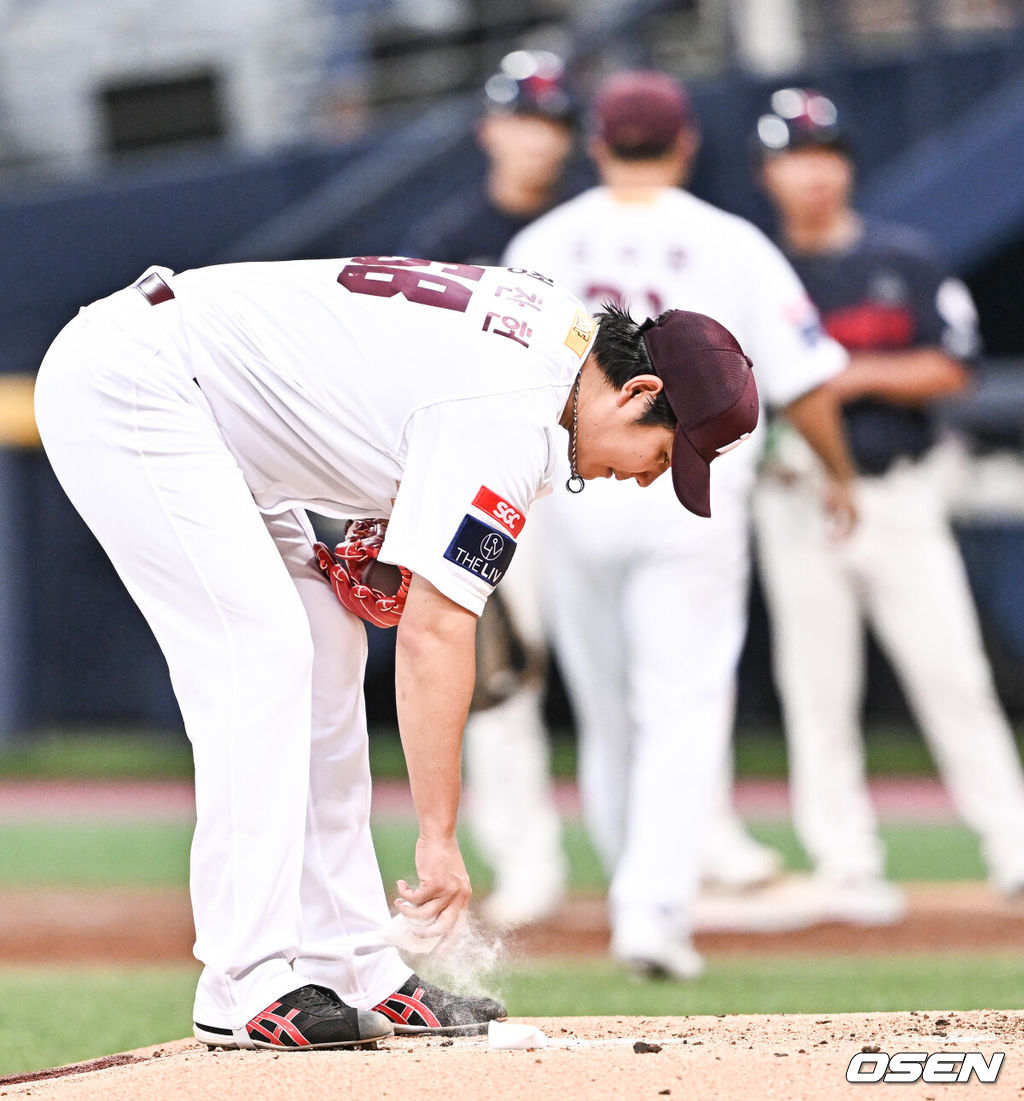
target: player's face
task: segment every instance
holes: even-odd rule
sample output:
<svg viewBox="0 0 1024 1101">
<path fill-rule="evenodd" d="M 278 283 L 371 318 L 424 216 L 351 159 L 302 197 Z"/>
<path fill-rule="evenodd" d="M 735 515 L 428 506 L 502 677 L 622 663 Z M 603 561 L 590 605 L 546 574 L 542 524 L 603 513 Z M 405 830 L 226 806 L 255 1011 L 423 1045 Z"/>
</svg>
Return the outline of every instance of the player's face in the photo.
<svg viewBox="0 0 1024 1101">
<path fill-rule="evenodd" d="M 845 209 L 849 202 L 853 181 L 853 170 L 851 162 L 843 153 L 830 149 L 800 149 L 768 157 L 762 166 L 761 178 L 763 186 L 786 220 L 820 221 Z"/>
<path fill-rule="evenodd" d="M 613 477 L 619 480 L 634 479 L 642 486 L 649 485 L 669 468 L 674 437 L 674 429 L 637 423 L 662 383 L 655 376 L 640 376 L 618 391 L 606 384 L 590 395 L 586 406 L 581 405 L 577 438 L 577 470 L 583 479 Z"/>
<path fill-rule="evenodd" d="M 551 187 L 557 182 L 572 146 L 572 134 L 568 125 L 540 117 L 515 115 L 493 115 L 483 119 L 479 132 L 479 139 L 495 173 L 533 187 Z"/>
</svg>

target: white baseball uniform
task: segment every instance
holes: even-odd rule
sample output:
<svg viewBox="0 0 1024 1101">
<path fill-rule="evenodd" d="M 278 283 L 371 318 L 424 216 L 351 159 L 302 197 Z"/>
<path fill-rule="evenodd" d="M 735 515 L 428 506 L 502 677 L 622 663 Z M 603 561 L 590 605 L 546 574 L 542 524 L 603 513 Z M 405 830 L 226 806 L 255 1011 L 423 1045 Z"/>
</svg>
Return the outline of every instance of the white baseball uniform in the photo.
<svg viewBox="0 0 1024 1101">
<path fill-rule="evenodd" d="M 36 390 L 37 416 L 46 451 L 66 491 L 104 547 L 163 647 L 195 757 L 197 823 L 190 862 L 197 956 L 205 965 L 196 996 L 195 1019 L 234 1030 L 276 998 L 308 982 L 327 984 L 358 1009 L 372 1007 L 407 981 L 410 968 L 376 935 L 389 913 L 369 833 L 370 782 L 362 685 L 367 640 L 361 622 L 339 604 L 313 562 L 307 508 L 335 517 L 390 516 L 382 559 L 403 564 L 476 614 L 509 564 L 527 509 L 547 485 L 567 438 L 557 423 L 592 337 L 577 300 L 539 275 L 365 256 L 354 259 L 221 266 L 175 274 L 155 268 L 174 296 L 152 305 L 134 285 L 84 309 L 55 340 L 41 367 Z"/>
<path fill-rule="evenodd" d="M 748 496 L 760 448 L 752 440 L 712 463 L 711 520 L 692 516 L 679 505 L 666 478 L 645 489 L 593 481 L 575 498 L 560 487 L 537 513 L 529 545 L 545 556 L 555 645 L 579 723 L 581 789 L 588 828 L 611 872 L 611 920 L 616 937 L 660 923 L 666 935 L 688 938 L 710 803 L 726 761 L 733 716 L 736 670 L 744 635 L 748 570 Z M 817 314 L 788 263 L 756 227 L 679 189 L 665 188 L 650 202 L 622 202 L 606 187 L 597 186 L 539 219 L 511 241 L 504 260 L 553 273 L 594 309 L 608 299 L 624 303 L 638 319 L 675 307 L 707 313 L 731 330 L 752 360 L 762 401 L 784 407 L 842 369 L 847 355 L 821 331 Z"/>
</svg>

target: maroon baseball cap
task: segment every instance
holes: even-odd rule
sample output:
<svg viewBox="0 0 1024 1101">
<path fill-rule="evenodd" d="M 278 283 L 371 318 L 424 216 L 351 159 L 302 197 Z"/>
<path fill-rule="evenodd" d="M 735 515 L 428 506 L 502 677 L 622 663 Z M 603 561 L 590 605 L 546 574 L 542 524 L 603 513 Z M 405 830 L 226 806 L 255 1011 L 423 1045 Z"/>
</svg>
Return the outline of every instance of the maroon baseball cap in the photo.
<svg viewBox="0 0 1024 1101">
<path fill-rule="evenodd" d="M 665 395 L 678 420 L 671 457 L 672 482 L 678 499 L 690 511 L 702 517 L 710 517 L 710 462 L 749 436 L 758 422 L 759 401 L 751 363 L 730 331 L 707 315 L 672 309 L 655 320 L 648 319 L 639 327 L 656 375 L 662 379 Z"/>
<path fill-rule="evenodd" d="M 606 80 L 599 89 L 595 98 L 596 132 L 614 151 L 620 153 L 641 150 L 655 151 L 668 147 L 684 129 L 694 124 L 694 116 L 688 95 L 680 82 L 666 73 L 650 70 L 619 72 Z"/>
</svg>

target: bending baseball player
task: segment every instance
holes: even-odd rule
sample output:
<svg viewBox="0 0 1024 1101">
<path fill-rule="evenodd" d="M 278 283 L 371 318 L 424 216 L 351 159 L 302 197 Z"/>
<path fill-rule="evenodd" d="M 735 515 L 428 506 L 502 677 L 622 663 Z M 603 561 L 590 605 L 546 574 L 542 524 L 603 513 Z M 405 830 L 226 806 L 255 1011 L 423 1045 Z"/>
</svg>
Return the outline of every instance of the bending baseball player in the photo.
<svg viewBox="0 0 1024 1101">
<path fill-rule="evenodd" d="M 494 1000 L 459 996 L 420 980 L 379 933 L 390 917 L 369 831 L 370 781 L 362 684 L 367 639 L 360 618 L 397 619 L 396 688 L 399 723 L 419 825 L 415 884 L 399 881 L 397 907 L 421 922 L 425 938 L 450 935 L 469 904 L 470 884 L 456 838 L 462 733 L 473 688 L 475 620 L 508 567 L 532 501 L 548 489 L 559 453 L 568 453 L 574 491 L 587 479 L 615 476 L 648 485 L 671 466 L 676 495 L 690 510 L 708 512 L 710 461 L 756 426 L 758 398 L 749 362 L 728 330 L 704 315 L 671 310 L 639 326 L 619 310 L 592 319 L 569 293 L 536 272 L 372 256 L 347 259 L 232 265 L 183 272 L 151 268 L 138 282 L 82 310 L 51 345 L 36 383 L 36 413 L 47 455 L 67 493 L 105 549 L 163 647 L 194 754 L 197 821 L 191 856 L 191 892 L 201 973 L 194 1006 L 195 1036 L 212 1046 L 286 1049 L 367 1045 L 390 1033 L 479 1032 L 506 1011 Z M 381 521 L 356 527 L 338 554 L 316 547 L 305 509 L 344 519 Z"/>
</svg>

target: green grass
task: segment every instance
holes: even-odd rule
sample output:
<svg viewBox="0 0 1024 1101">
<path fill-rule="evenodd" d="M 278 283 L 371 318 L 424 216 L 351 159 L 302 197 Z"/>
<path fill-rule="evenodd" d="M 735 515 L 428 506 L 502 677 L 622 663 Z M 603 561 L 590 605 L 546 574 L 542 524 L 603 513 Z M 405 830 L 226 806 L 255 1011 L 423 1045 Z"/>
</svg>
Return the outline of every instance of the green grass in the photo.
<svg viewBox="0 0 1024 1101">
<path fill-rule="evenodd" d="M 199 967 L 188 965 L 133 968 L 17 967 L 0 968 L 0 982 L 5 996 L 0 1002 L 0 1075 L 14 1074 L 94 1058 L 152 1044 L 179 1039 L 190 1033 L 192 1000 Z"/>
<path fill-rule="evenodd" d="M 186 885 L 192 827 L 186 824 L 153 824 L 133 822 L 64 824 L 33 823 L 0 824 L 0 884 L 18 885 L 119 886 L 125 885 L 162 886 Z"/>
<path fill-rule="evenodd" d="M 881 834 L 887 849 L 889 874 L 894 879 L 904 881 L 948 881 L 985 879 L 985 871 L 977 840 L 971 831 L 957 823 L 923 824 L 894 824 L 882 825 Z M 410 876 L 414 830 L 408 822 L 376 821 L 373 831 L 379 860 L 386 884 Z M 599 860 L 581 823 L 565 823 L 563 835 L 570 866 L 570 886 L 576 890 L 598 890 L 606 886 L 606 879 Z M 808 871 L 811 866 L 790 825 L 757 823 L 751 826 L 752 835 L 781 851 L 789 870 Z M 461 832 L 461 845 L 475 890 L 481 894 L 491 887 L 492 877 L 466 830 Z"/>
<path fill-rule="evenodd" d="M 55 731 L 40 731 L 0 745 L 0 779 L 190 779 L 193 774 L 191 750 L 185 736 L 130 730 L 112 732 L 106 729 L 91 729 L 80 731 L 62 729 Z"/>
<path fill-rule="evenodd" d="M 1024 992 L 1024 961 L 1018 954 L 980 954 L 922 956 L 775 958 L 756 956 L 710 959 L 706 973 L 695 982 L 639 981 L 608 961 L 573 961 L 545 967 L 535 962 L 505 967 L 494 983 L 516 1015 L 557 1016 L 595 1014 L 651 1015 L 695 1015 L 729 1013 L 811 1013 L 992 1008 L 1019 1009 Z"/>
<path fill-rule="evenodd" d="M 413 852 L 416 835 L 415 827 L 408 822 L 389 820 L 377 820 L 373 824 L 374 841 L 385 884 L 393 885 L 397 879 L 414 877 Z M 590 890 L 603 887 L 606 881 L 599 861 L 580 823 L 568 823 L 564 831 L 564 842 L 570 865 L 570 885 L 576 890 Z M 476 894 L 485 893 L 492 885 L 491 871 L 483 861 L 468 830 L 460 829 L 460 845 Z"/>
<path fill-rule="evenodd" d="M 186 884 L 191 826 L 184 824 L 133 823 L 31 824 L 0 824 L 0 885 L 170 886 Z M 888 848 L 890 873 L 894 879 L 940 881 L 984 878 L 984 869 L 975 836 L 959 823 L 929 825 L 889 824 L 881 830 Z M 380 819 L 372 827 L 385 883 L 390 890 L 397 879 L 411 877 L 415 828 L 409 821 Z M 571 886 L 578 890 L 599 890 L 606 884 L 602 868 L 580 822 L 565 825 L 564 837 L 571 870 Z M 809 864 L 787 824 L 755 824 L 751 833 L 782 851 L 790 870 L 805 870 Z M 462 847 L 477 894 L 491 887 L 491 874 L 466 831 L 462 831 Z"/>
<path fill-rule="evenodd" d="M 189 778 L 192 774 L 191 753 L 185 735 L 141 730 L 112 731 L 100 728 L 74 729 L 42 730 L 0 745 L 0 778 Z M 865 741 L 869 771 L 874 775 L 935 775 L 934 763 L 917 732 L 896 727 L 876 727 L 868 730 Z M 738 776 L 784 778 L 788 772 L 784 738 L 779 728 L 741 728 L 735 741 L 736 771 Z M 374 775 L 383 778 L 404 778 L 405 767 L 398 735 L 394 729 L 382 728 L 370 732 L 370 757 Z M 559 778 L 572 778 L 575 774 L 575 743 L 570 730 L 555 730 L 551 738 L 552 773 Z M 1024 753 L 1024 729 L 1018 732 L 1018 746 Z"/>
<path fill-rule="evenodd" d="M 902 881 L 931 881 L 982 880 L 987 876 L 977 838 L 967 827 L 955 822 L 910 824 L 904 823 L 882 823 L 881 836 L 887 850 L 887 870 L 891 878 Z M 798 842 L 791 826 L 785 823 L 755 823 L 750 826 L 750 834 L 781 852 L 790 871 L 810 870 L 810 862 Z"/>
<path fill-rule="evenodd" d="M 958 956 L 835 957 L 814 959 L 753 957 L 712 959 L 702 979 L 686 984 L 637 980 L 606 960 L 540 963 L 505 960 L 486 985 L 503 996 L 512 1016 L 768 1014 L 919 1010 L 1019 1009 L 1024 994 L 1024 965 L 1019 955 L 981 953 Z M 21 1073 L 189 1036 L 192 998 L 198 970 L 193 966 L 112 969 L 0 967 L 0 985 L 6 994 L 0 1006 L 0 1075 Z"/>
<path fill-rule="evenodd" d="M 914 729 L 899 726 L 877 725 L 866 729 L 864 743 L 868 773 L 872 776 L 902 776 L 935 777 L 937 773 L 933 759 L 920 734 Z M 734 740 L 735 771 L 738 777 L 785 779 L 789 773 L 785 740 L 781 729 L 774 727 L 746 727 L 739 730 Z M 1018 727 L 1015 734 L 1019 753 L 1024 759 L 1024 727 Z"/>
</svg>

